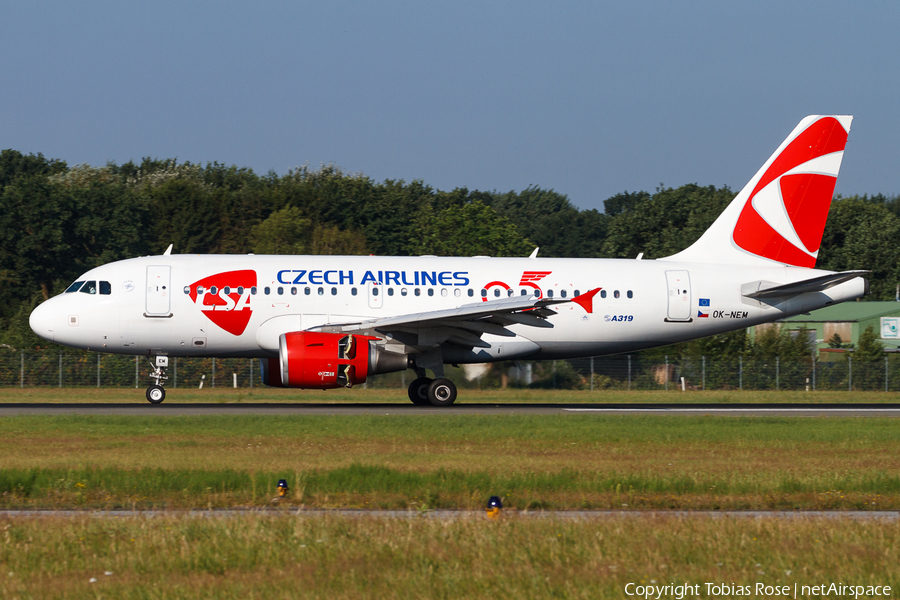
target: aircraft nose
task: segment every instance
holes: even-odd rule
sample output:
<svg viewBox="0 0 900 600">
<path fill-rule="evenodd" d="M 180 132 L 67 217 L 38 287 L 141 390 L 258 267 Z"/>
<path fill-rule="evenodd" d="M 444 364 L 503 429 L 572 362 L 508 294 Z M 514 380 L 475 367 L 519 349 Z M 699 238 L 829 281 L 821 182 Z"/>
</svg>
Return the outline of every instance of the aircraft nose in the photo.
<svg viewBox="0 0 900 600">
<path fill-rule="evenodd" d="M 33 310 L 29 318 L 29 324 L 34 333 L 40 337 L 49 341 L 54 341 L 54 312 L 53 307 L 49 306 L 50 302 L 44 302 Z"/>
</svg>

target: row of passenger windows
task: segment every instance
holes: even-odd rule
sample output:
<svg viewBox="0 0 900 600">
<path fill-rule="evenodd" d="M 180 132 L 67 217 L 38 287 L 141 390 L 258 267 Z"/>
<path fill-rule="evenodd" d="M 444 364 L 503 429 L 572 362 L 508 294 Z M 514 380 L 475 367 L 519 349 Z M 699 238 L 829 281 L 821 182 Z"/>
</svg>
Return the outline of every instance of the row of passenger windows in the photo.
<svg viewBox="0 0 900 600">
<path fill-rule="evenodd" d="M 70 293 L 79 292 L 89 294 L 111 295 L 111 284 L 106 281 L 76 281 L 65 290 L 65 293 Z"/>
<path fill-rule="evenodd" d="M 277 295 L 298 295 L 301 291 L 303 295 L 312 295 L 315 288 L 315 295 L 325 295 L 325 287 L 312 288 L 308 287 L 301 288 L 293 287 L 288 288 L 278 287 L 274 289 Z M 199 295 L 206 293 L 217 295 L 220 291 L 215 285 L 207 289 L 199 285 L 195 291 Z M 233 291 L 241 295 L 246 291 L 242 285 L 235 288 L 226 286 L 221 289 L 227 296 Z M 532 293 L 536 297 L 540 296 L 540 290 L 520 289 L 520 296 L 527 296 Z M 451 294 L 448 288 L 440 288 L 440 295 L 445 298 Z M 500 288 L 496 286 L 493 290 L 493 296 L 498 298 L 503 295 Z M 379 296 L 382 286 L 372 287 L 372 296 Z M 453 296 L 461 297 L 464 291 L 459 288 L 453 288 Z M 409 288 L 399 288 L 399 296 L 405 296 L 409 295 Z M 387 286 L 386 291 L 387 296 L 395 296 L 395 288 Z M 412 288 L 413 296 L 422 296 L 422 288 Z M 263 287 L 263 295 L 272 295 L 272 287 Z M 564 289 L 559 291 L 559 298 L 568 298 L 568 291 Z M 435 288 L 426 288 L 425 293 L 429 296 L 435 296 Z M 469 297 L 475 297 L 475 290 L 469 287 L 465 293 Z M 554 298 L 555 291 L 551 289 L 546 292 L 546 298 Z M 489 294 L 488 290 L 482 289 L 479 294 L 483 298 L 487 298 Z M 330 295 L 338 295 L 338 287 L 330 287 Z M 253 286 L 248 289 L 251 295 L 257 295 L 257 287 Z M 620 299 L 620 290 L 613 290 L 613 298 Z M 515 290 L 511 289 L 506 291 L 506 295 L 510 297 L 515 296 Z M 358 295 L 358 290 L 355 286 L 350 289 L 352 296 Z M 600 298 L 607 298 L 607 290 L 600 290 Z M 628 299 L 633 298 L 633 292 L 629 289 L 625 294 Z M 575 289 L 571 296 L 577 298 L 580 294 L 580 290 Z M 191 294 L 190 286 L 184 286 L 184 294 Z"/>
</svg>

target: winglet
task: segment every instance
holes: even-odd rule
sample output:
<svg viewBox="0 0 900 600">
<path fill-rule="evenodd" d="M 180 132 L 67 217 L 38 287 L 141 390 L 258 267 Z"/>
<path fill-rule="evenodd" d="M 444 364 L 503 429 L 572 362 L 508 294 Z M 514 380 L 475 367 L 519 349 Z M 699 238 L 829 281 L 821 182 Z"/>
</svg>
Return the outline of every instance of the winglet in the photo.
<svg viewBox="0 0 900 600">
<path fill-rule="evenodd" d="M 587 313 L 592 313 L 592 300 L 595 295 L 602 289 L 598 287 L 572 299 L 572 301 L 578 304 L 584 308 Z"/>
</svg>

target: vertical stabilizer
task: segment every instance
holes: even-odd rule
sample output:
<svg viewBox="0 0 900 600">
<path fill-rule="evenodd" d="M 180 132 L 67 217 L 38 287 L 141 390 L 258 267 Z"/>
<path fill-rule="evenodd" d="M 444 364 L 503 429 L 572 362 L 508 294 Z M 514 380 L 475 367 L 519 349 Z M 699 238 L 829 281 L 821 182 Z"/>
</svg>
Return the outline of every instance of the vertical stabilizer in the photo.
<svg viewBox="0 0 900 600">
<path fill-rule="evenodd" d="M 799 124 L 700 239 L 687 249 L 663 260 L 736 264 L 780 264 L 814 268 L 852 119 L 852 116 L 807 116 Z"/>
</svg>

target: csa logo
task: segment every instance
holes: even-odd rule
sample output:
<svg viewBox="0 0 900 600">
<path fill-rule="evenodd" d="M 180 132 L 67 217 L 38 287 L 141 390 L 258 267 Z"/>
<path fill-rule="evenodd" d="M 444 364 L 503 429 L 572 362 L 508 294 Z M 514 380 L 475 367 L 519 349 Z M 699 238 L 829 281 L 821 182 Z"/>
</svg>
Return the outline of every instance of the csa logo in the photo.
<svg viewBox="0 0 900 600">
<path fill-rule="evenodd" d="M 257 285 L 257 273 L 252 270 L 241 270 L 215 274 L 200 280 L 191 285 L 189 293 L 190 298 L 211 321 L 229 333 L 238 336 L 244 332 L 252 315 L 251 298 L 251 289 Z"/>
</svg>

